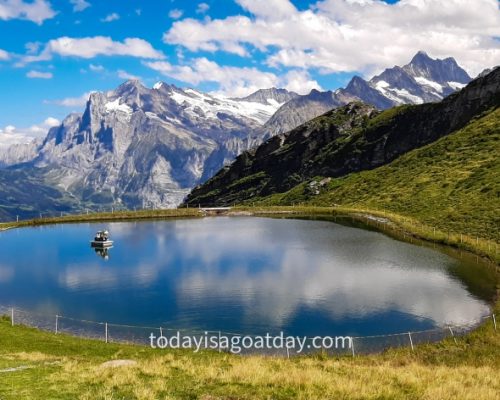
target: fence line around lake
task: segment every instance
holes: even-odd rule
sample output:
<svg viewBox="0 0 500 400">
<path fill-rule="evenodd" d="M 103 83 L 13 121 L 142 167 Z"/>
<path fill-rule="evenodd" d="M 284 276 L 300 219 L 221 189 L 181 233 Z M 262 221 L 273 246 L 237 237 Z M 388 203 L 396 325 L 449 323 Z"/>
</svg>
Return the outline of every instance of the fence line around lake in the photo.
<svg viewBox="0 0 500 400">
<path fill-rule="evenodd" d="M 0 306 L 0 315 L 9 316 L 12 326 L 21 325 L 35 328 L 56 334 L 66 334 L 82 338 L 95 339 L 110 343 L 134 344 L 151 346 L 150 335 L 172 337 L 178 332 L 183 336 L 212 336 L 220 339 L 223 335 L 231 344 L 236 339 L 245 337 L 256 338 L 260 336 L 222 331 L 178 329 L 167 326 L 141 326 L 117 324 L 79 319 L 60 315 L 32 312 L 12 307 Z M 451 337 L 458 346 L 461 337 L 490 320 L 496 332 L 498 316 L 493 313 L 473 322 L 456 325 L 448 325 L 425 330 L 366 336 L 343 336 L 351 340 L 347 345 L 337 348 L 320 348 L 312 346 L 314 337 L 307 337 L 302 348 L 302 354 L 320 353 L 328 355 L 353 355 L 378 353 L 391 348 L 408 347 L 414 351 L 418 351 L 417 345 L 437 342 Z M 264 355 L 288 357 L 296 355 L 300 353 L 298 345 L 270 349 L 266 348 L 243 348 L 240 343 L 240 350 L 238 354 Z M 215 351 L 231 352 L 230 348 L 218 347 L 209 347 Z M 201 350 L 207 349 L 202 345 Z"/>
</svg>

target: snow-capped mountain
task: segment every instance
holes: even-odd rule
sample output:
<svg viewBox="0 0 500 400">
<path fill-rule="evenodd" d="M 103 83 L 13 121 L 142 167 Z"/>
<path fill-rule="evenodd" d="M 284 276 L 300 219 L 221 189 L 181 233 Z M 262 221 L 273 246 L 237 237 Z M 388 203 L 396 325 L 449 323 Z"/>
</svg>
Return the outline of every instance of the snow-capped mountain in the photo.
<svg viewBox="0 0 500 400">
<path fill-rule="evenodd" d="M 261 89 L 253 93 L 248 96 L 243 98 L 234 99 L 240 102 L 245 102 L 260 103 L 265 105 L 280 106 L 289 101 L 299 96 L 297 93 L 289 91 L 285 89 L 279 89 L 274 87 L 269 89 Z"/>
<path fill-rule="evenodd" d="M 0 181 L 8 192 L 10 183 L 30 177 L 30 185 L 40 185 L 40 192 L 51 194 L 37 206 L 36 197 L 31 205 L 35 211 L 44 204 L 54 204 L 56 197 L 59 209 L 65 205 L 69 208 L 121 205 L 130 209 L 137 206 L 172 207 L 180 203 L 192 188 L 208 179 L 242 152 L 259 145 L 270 136 L 288 131 L 317 116 L 349 102 L 362 100 L 379 108 L 388 108 L 394 105 L 436 101 L 458 89 L 471 79 L 452 59 L 434 60 L 421 51 L 407 65 L 388 69 L 368 81 L 354 76 L 345 89 L 323 92 L 314 90 L 304 97 L 280 88 L 262 89 L 244 98 L 224 98 L 159 82 L 149 89 L 136 80 L 127 81 L 113 91 L 92 93 L 82 114 L 71 114 L 57 127 L 51 128 L 43 141 L 19 145 L 0 152 L 0 168 L 11 167 L 4 177 L 0 169 Z M 17 199 L 18 194 L 10 194 L 9 213 L 22 212 L 26 204 Z M 11 207 L 17 203 L 17 211 Z"/>
<path fill-rule="evenodd" d="M 86 204 L 120 204 L 130 208 L 136 206 L 171 207 L 179 204 L 192 187 L 208 178 L 242 151 L 261 143 L 258 130 L 290 96 L 286 91 L 262 91 L 253 98 L 237 99 L 220 98 L 191 89 L 183 89 L 160 82 L 149 89 L 136 80 L 129 80 L 113 91 L 92 93 L 83 114 L 71 114 L 57 127 L 50 129 L 43 143 L 38 145 L 28 164 L 18 167 L 24 169 L 36 168 L 37 174 L 43 176 L 43 183 L 55 187 Z M 18 161 L 26 161 L 25 154 L 20 154 Z M 4 165 L 16 163 L 11 157 Z"/>
<path fill-rule="evenodd" d="M 168 85 L 162 82 L 159 82 L 153 86 L 153 90 L 155 90 L 176 102 L 183 110 L 187 114 L 196 119 L 218 119 L 220 115 L 226 115 L 240 118 L 253 120 L 259 124 L 264 124 L 276 111 L 280 106 L 293 97 L 293 94 L 283 89 L 279 89 L 284 92 L 280 102 L 276 100 L 277 96 L 274 94 L 273 89 L 261 90 L 245 98 L 237 99 L 233 99 L 216 97 L 191 89 L 182 90 L 174 86 Z"/>
<path fill-rule="evenodd" d="M 421 50 L 414 56 L 410 62 L 402 67 L 396 66 L 386 69 L 380 74 L 367 81 L 358 76 L 354 76 L 346 87 L 335 91 L 321 92 L 314 90 L 308 95 L 296 97 L 280 108 L 264 126 L 265 135 L 270 136 L 288 131 L 311 119 L 324 113 L 335 107 L 359 100 L 372 105 L 380 109 L 384 109 L 403 104 L 420 104 L 426 102 L 437 102 L 455 91 L 459 90 L 471 81 L 471 77 L 459 66 L 453 58 L 439 59 L 433 59 Z"/>
<path fill-rule="evenodd" d="M 383 96 L 387 98 L 395 105 L 411 103 L 416 104 L 439 101 L 448 95 L 462 88 L 471 81 L 471 77 L 459 66 L 453 58 L 447 58 L 442 60 L 430 58 L 425 52 L 420 51 L 413 58 L 410 63 L 402 67 L 396 66 L 386 70 L 379 75 L 374 77 L 368 82 L 370 86 L 379 91 Z"/>
</svg>

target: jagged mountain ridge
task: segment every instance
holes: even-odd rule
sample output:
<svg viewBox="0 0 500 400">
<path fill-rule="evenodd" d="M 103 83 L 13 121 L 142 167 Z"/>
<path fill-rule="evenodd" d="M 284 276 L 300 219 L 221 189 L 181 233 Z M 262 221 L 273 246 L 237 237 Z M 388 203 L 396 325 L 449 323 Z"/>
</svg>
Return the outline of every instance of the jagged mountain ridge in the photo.
<svg viewBox="0 0 500 400">
<path fill-rule="evenodd" d="M 285 104 L 275 113 L 263 127 L 264 136 L 267 137 L 286 132 L 336 107 L 355 101 L 362 101 L 380 109 L 384 109 L 403 104 L 419 104 L 439 101 L 469 83 L 471 79 L 465 70 L 460 67 L 453 58 L 439 59 L 433 59 L 424 52 L 420 50 L 407 65 L 402 67 L 396 66 L 386 69 L 380 74 L 367 81 L 355 75 L 344 89 L 339 89 L 334 92 L 329 91 L 325 92 L 312 91 L 307 95 L 296 97 Z"/>
<path fill-rule="evenodd" d="M 241 98 L 234 99 L 238 101 L 251 102 L 255 102 L 263 104 L 279 104 L 281 105 L 299 96 L 297 93 L 285 89 L 277 88 L 273 87 L 268 89 L 261 89 L 253 93 L 248 96 Z"/>
<path fill-rule="evenodd" d="M 42 184 L 57 188 L 70 196 L 81 200 L 82 204 L 114 205 L 128 207 L 172 207 L 178 205 L 193 186 L 207 179 L 226 163 L 232 161 L 236 155 L 261 142 L 256 130 L 283 104 L 269 91 L 267 104 L 249 99 L 227 99 L 215 97 L 192 89 L 184 90 L 162 82 L 149 89 L 136 80 L 129 80 L 113 91 L 92 93 L 83 114 L 71 114 L 57 127 L 51 128 L 42 144 L 36 144 L 36 156 L 13 169 L 20 171 L 36 170 Z M 260 99 L 264 101 L 266 93 L 260 93 Z M 278 94 L 286 97 L 286 91 L 281 90 Z"/>
<path fill-rule="evenodd" d="M 489 74 L 473 81 L 463 89 L 438 103 L 400 106 L 381 112 L 372 106 L 357 102 L 335 109 L 300 126 L 289 132 L 275 136 L 256 148 L 243 153 L 229 166 L 224 168 L 203 185 L 196 187 L 186 199 L 186 204 L 223 205 L 246 201 L 254 197 L 260 198 L 276 193 L 282 193 L 316 176 L 339 177 L 355 172 L 372 169 L 389 163 L 401 155 L 430 143 L 463 127 L 473 118 L 500 106 L 500 67 Z"/>
</svg>

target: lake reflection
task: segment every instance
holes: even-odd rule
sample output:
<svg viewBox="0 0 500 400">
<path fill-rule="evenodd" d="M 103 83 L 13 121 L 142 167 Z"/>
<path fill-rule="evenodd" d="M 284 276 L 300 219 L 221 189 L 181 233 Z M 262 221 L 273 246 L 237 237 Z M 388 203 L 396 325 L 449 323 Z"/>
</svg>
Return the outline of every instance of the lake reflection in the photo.
<svg viewBox="0 0 500 400">
<path fill-rule="evenodd" d="M 46 311 L 80 318 L 141 325 L 161 324 L 175 328 L 196 328 L 251 333 L 284 331 L 291 334 L 377 334 L 429 328 L 440 325 L 475 321 L 488 312 L 487 304 L 467 291 L 467 286 L 452 274 L 463 262 L 431 249 L 396 241 L 379 233 L 322 221 L 315 221 L 245 217 L 218 217 L 201 219 L 130 223 L 80 224 L 20 229 L 0 233 L 0 304 L 12 304 L 22 308 Z M 115 244 L 106 254 L 97 254 L 88 244 L 97 229 L 109 229 Z"/>
</svg>

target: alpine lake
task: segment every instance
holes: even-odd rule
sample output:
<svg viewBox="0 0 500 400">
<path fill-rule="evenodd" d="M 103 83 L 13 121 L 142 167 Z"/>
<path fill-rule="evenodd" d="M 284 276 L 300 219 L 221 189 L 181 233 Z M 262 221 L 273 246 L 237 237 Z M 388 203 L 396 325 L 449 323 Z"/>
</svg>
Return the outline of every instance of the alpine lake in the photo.
<svg viewBox="0 0 500 400">
<path fill-rule="evenodd" d="M 39 313 L 56 314 L 86 320 L 143 326 L 161 326 L 179 329 L 215 330 L 251 334 L 284 332 L 291 335 L 378 335 L 430 329 L 443 326 L 476 323 L 487 314 L 495 289 L 495 273 L 473 255 L 422 243 L 411 243 L 388 236 L 361 223 L 340 218 L 334 221 L 332 217 L 280 218 L 218 216 L 195 219 L 182 219 L 129 222 L 63 224 L 14 229 L 0 233 L 0 304 Z M 89 246 L 95 231 L 107 229 L 115 245 L 108 249 L 95 249 Z"/>
</svg>

